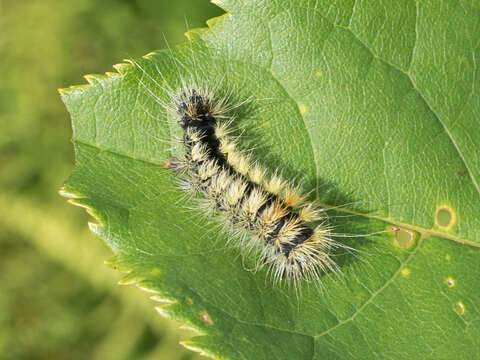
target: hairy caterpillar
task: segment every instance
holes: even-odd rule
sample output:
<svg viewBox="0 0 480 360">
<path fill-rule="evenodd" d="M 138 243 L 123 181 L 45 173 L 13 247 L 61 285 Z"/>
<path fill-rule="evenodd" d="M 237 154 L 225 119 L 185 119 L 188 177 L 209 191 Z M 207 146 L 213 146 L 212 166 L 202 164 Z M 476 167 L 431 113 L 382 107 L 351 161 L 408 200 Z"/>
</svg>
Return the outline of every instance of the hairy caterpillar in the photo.
<svg viewBox="0 0 480 360">
<path fill-rule="evenodd" d="M 185 151 L 182 157 L 169 159 L 165 166 L 181 176 L 180 185 L 183 190 L 203 195 L 199 200 L 200 208 L 227 226 L 234 235 L 232 240 L 243 251 L 248 253 L 253 252 L 257 258 L 258 267 L 267 266 L 275 280 L 285 279 L 293 281 L 317 279 L 322 273 L 336 270 L 337 266 L 330 255 L 331 248 L 340 245 L 332 240 L 330 228 L 324 222 L 312 227 L 308 224 L 324 220 L 322 212 L 315 208 L 297 188 L 277 175 L 267 176 L 267 171 L 257 162 L 252 161 L 251 156 L 238 150 L 237 141 L 231 137 L 228 118 L 225 113 L 227 107 L 224 100 L 216 99 L 214 94 L 200 87 L 185 85 L 172 96 L 172 108 L 183 131 L 182 143 Z"/>
</svg>

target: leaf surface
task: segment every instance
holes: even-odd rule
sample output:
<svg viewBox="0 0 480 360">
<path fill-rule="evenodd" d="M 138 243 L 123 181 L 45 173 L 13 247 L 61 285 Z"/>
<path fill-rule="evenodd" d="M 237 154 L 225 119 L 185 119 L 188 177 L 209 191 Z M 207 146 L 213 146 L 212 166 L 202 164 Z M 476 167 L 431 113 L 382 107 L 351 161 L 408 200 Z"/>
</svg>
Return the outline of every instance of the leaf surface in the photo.
<svg viewBox="0 0 480 360">
<path fill-rule="evenodd" d="M 111 265 L 130 271 L 125 280 L 159 293 L 154 299 L 169 301 L 158 310 L 196 328 L 204 334 L 188 341 L 185 346 L 218 357 L 236 359 L 307 359 L 410 358 L 445 359 L 475 356 L 480 349 L 479 313 L 480 193 L 480 131 L 476 123 L 480 115 L 479 82 L 477 63 L 480 27 L 479 2 L 450 2 L 422 1 L 405 4 L 386 1 L 279 1 L 227 0 L 218 3 L 228 14 L 208 21 L 209 29 L 190 30 L 188 43 L 116 66 L 118 74 L 87 76 L 90 85 L 62 89 L 62 97 L 72 117 L 77 166 L 62 192 L 75 203 L 86 207 L 99 223 L 90 226 L 116 253 Z M 281 169 L 287 178 L 295 178 L 323 204 L 340 208 L 330 218 L 339 233 L 367 234 L 390 230 L 377 236 L 338 238 L 358 252 L 336 254 L 343 276 L 322 276 L 323 291 L 304 285 L 298 299 L 293 288 L 274 286 L 264 271 L 253 273 L 235 249 L 224 247 L 227 237 L 207 222 L 199 211 L 189 208 L 173 174 L 162 167 L 166 159 L 179 151 L 179 145 L 171 141 L 182 132 L 162 105 L 170 101 L 166 89 L 179 89 L 182 80 L 216 87 L 219 94 L 231 93 L 231 103 L 252 99 L 236 110 L 236 125 L 242 134 L 241 146 L 254 149 L 254 153 L 270 170 Z"/>
</svg>

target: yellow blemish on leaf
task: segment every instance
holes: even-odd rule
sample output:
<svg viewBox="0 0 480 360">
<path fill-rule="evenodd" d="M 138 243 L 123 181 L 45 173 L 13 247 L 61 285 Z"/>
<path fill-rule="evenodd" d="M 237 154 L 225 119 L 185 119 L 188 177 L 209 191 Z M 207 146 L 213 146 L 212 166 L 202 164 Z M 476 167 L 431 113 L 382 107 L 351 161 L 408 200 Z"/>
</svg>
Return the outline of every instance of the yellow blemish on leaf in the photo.
<svg viewBox="0 0 480 360">
<path fill-rule="evenodd" d="M 442 205 L 437 208 L 435 215 L 435 224 L 441 229 L 446 230 L 450 230 L 455 223 L 456 219 L 456 215 L 453 209 L 449 206 L 445 205 Z"/>
<path fill-rule="evenodd" d="M 207 312 L 203 312 L 201 313 L 200 314 L 201 320 L 207 324 L 209 325 L 213 325 L 213 322 L 211 318 Z"/>
<path fill-rule="evenodd" d="M 448 277 L 445 281 L 446 285 L 450 288 L 452 288 L 456 285 L 456 281 L 452 277 Z"/>
<path fill-rule="evenodd" d="M 355 297 L 358 301 L 361 301 L 365 299 L 366 298 L 365 293 L 361 292 L 362 293 L 358 293 Z"/>
<path fill-rule="evenodd" d="M 465 310 L 465 305 L 460 301 L 459 301 L 455 304 L 454 308 L 455 312 L 459 315 L 463 315 L 464 314 L 466 309 Z"/>
<path fill-rule="evenodd" d="M 150 273 L 151 275 L 156 276 L 160 274 L 161 272 L 159 268 L 155 268 L 151 270 Z"/>
<path fill-rule="evenodd" d="M 408 268 L 403 268 L 401 271 L 402 276 L 407 277 L 411 274 L 411 270 Z"/>
<path fill-rule="evenodd" d="M 299 106 L 299 110 L 302 115 L 305 115 L 307 113 L 308 109 L 305 105 L 301 104 Z"/>
<path fill-rule="evenodd" d="M 185 302 L 188 306 L 189 305 L 193 304 L 193 300 L 191 298 L 187 297 L 186 296 Z"/>
<path fill-rule="evenodd" d="M 445 257 L 445 260 L 448 262 L 452 261 L 451 260 L 451 255 L 447 254 Z"/>
</svg>

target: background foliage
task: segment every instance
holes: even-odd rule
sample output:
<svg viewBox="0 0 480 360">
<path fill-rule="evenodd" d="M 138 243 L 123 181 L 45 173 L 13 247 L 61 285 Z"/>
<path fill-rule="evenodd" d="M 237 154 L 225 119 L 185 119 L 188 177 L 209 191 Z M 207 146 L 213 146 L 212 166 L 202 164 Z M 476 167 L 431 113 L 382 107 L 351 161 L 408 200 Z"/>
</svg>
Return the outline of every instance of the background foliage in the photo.
<svg viewBox="0 0 480 360">
<path fill-rule="evenodd" d="M 86 228 L 87 215 L 80 209 L 69 206 L 56 192 L 73 168 L 70 121 L 56 89 L 71 84 L 84 82 L 80 75 L 110 70 L 112 64 L 126 57 L 137 57 L 157 48 L 165 47 L 165 37 L 171 45 L 184 40 L 183 33 L 188 27 L 204 26 L 205 20 L 222 12 L 207 1 L 165 1 L 143 0 L 14 1 L 2 0 L 0 4 L 0 65 L 2 72 L 0 88 L 0 359 L 190 359 L 197 356 L 178 346 L 179 339 L 189 335 L 178 333 L 177 326 L 157 316 L 145 293 L 116 285 L 120 275 L 106 268 L 102 262 L 111 254 Z"/>
</svg>

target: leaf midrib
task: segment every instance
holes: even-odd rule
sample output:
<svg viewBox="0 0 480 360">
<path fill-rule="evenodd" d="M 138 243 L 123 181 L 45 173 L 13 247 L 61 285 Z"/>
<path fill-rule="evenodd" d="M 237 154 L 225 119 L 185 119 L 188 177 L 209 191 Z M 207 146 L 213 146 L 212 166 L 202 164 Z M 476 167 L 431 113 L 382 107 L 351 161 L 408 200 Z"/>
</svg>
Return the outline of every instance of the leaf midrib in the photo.
<svg viewBox="0 0 480 360">
<path fill-rule="evenodd" d="M 358 212 L 357 211 L 317 201 L 315 202 L 324 208 L 333 208 L 337 211 L 364 217 L 369 219 L 373 219 L 398 226 L 399 227 L 417 231 L 425 237 L 428 236 L 436 236 L 448 240 L 475 247 L 480 247 L 480 244 L 470 240 L 432 229 L 429 229 L 411 224 L 407 224 L 392 218 Z M 97 144 L 92 144 L 82 140 L 74 139 L 74 143 L 80 144 L 98 149 L 100 151 L 110 153 L 119 156 L 157 166 L 161 166 L 161 162 L 156 162 L 148 159 L 144 159 L 136 157 L 128 153 L 124 153 L 110 149 L 101 147 Z"/>
</svg>

